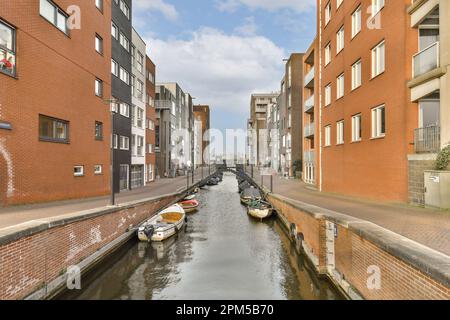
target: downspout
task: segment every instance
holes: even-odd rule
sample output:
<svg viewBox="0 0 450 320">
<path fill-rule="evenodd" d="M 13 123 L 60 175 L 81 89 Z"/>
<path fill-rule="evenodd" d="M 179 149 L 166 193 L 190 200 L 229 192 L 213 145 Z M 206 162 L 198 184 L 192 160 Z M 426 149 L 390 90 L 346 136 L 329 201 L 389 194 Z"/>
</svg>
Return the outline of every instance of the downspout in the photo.
<svg viewBox="0 0 450 320">
<path fill-rule="evenodd" d="M 320 145 L 319 152 L 319 191 L 322 192 L 323 177 L 322 162 L 323 143 L 322 138 L 322 0 L 319 0 L 319 15 L 318 19 L 319 27 L 319 141 Z"/>
</svg>

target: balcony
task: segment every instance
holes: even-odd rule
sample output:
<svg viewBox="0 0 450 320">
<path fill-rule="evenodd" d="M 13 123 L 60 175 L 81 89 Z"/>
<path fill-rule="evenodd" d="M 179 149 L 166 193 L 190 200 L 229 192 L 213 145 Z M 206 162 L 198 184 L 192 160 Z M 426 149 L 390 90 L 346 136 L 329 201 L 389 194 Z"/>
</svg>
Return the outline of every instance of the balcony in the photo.
<svg viewBox="0 0 450 320">
<path fill-rule="evenodd" d="M 440 135 L 440 126 L 431 126 L 429 127 L 416 129 L 414 133 L 414 137 L 415 153 L 436 153 L 440 151 L 440 146 L 441 142 Z"/>
<path fill-rule="evenodd" d="M 315 124 L 313 121 L 312 123 L 305 125 L 304 132 L 306 138 L 310 137 L 315 135 Z"/>
<path fill-rule="evenodd" d="M 304 79 L 304 86 L 307 88 L 313 88 L 314 86 L 315 70 L 314 65 L 309 72 L 306 75 Z"/>
<path fill-rule="evenodd" d="M 156 108 L 159 109 L 166 109 L 171 110 L 173 103 L 171 100 L 156 100 L 155 103 Z"/>
<path fill-rule="evenodd" d="M 310 151 L 305 151 L 304 154 L 304 162 L 307 163 L 315 163 L 315 151 L 313 150 L 308 150 Z"/>
<path fill-rule="evenodd" d="M 435 42 L 435 43 L 427 47 L 415 55 L 413 57 L 413 73 L 414 71 L 413 77 L 416 78 L 438 68 L 439 68 L 440 64 L 439 59 L 440 50 L 439 46 L 439 42 Z"/>
<path fill-rule="evenodd" d="M 304 108 L 304 112 L 308 112 L 313 111 L 315 100 L 315 96 L 313 95 L 305 101 Z"/>
</svg>

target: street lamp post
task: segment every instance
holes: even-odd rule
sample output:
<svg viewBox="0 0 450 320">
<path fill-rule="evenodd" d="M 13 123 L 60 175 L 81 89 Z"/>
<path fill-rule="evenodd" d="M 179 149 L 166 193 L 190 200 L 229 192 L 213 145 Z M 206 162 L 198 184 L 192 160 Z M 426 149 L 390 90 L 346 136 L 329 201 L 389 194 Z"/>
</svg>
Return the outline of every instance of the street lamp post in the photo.
<svg viewBox="0 0 450 320">
<path fill-rule="evenodd" d="M 103 100 L 109 105 L 110 111 L 111 133 L 111 142 L 110 163 L 110 190 L 111 188 L 110 195 L 110 205 L 114 207 L 116 203 L 114 187 L 114 149 L 114 115 L 115 111 L 111 107 L 111 103 L 116 103 L 119 101 L 118 100 L 114 98 L 107 100 Z"/>
</svg>

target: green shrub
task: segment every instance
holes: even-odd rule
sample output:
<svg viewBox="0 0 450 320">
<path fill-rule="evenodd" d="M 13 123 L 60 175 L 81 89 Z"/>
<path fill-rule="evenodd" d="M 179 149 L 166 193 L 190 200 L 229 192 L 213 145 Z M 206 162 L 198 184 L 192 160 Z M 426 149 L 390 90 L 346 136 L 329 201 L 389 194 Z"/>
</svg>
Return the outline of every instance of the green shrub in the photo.
<svg viewBox="0 0 450 320">
<path fill-rule="evenodd" d="M 449 145 L 442 149 L 438 155 L 436 162 L 436 170 L 446 170 L 448 166 L 450 163 L 450 145 Z"/>
</svg>

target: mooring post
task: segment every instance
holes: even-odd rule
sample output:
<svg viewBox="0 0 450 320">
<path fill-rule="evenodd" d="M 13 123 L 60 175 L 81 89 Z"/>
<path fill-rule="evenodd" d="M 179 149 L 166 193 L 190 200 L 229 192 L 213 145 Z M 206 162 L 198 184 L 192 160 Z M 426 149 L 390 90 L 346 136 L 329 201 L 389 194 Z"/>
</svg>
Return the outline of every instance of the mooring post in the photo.
<svg viewBox="0 0 450 320">
<path fill-rule="evenodd" d="M 251 164 L 251 176 L 253 180 L 254 177 L 253 164 Z"/>
<path fill-rule="evenodd" d="M 270 177 L 270 188 L 272 194 L 273 192 L 273 173 Z"/>
<path fill-rule="evenodd" d="M 195 168 L 193 167 L 191 171 L 192 173 L 192 184 L 196 183 L 195 182 L 195 176 L 194 178 L 195 174 Z"/>
<path fill-rule="evenodd" d="M 187 191 L 189 188 L 189 179 L 190 179 L 189 175 L 189 171 L 186 172 L 187 182 Z"/>
</svg>

